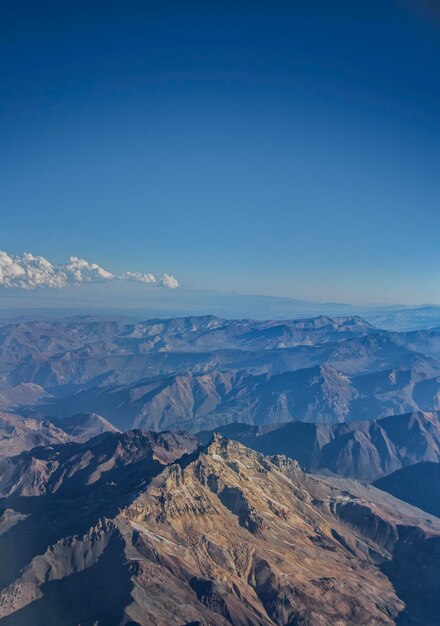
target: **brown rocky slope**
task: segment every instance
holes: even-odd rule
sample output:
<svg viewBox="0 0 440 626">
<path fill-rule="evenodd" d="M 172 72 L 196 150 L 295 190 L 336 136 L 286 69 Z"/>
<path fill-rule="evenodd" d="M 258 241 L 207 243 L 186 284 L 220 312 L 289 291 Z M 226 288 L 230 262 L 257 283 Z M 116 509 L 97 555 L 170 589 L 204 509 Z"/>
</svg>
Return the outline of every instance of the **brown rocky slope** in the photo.
<svg viewBox="0 0 440 626">
<path fill-rule="evenodd" d="M 210 444 L 161 469 L 157 463 L 147 480 L 139 481 L 139 474 L 124 483 L 124 502 L 119 493 L 112 507 L 108 507 L 109 489 L 105 471 L 83 491 L 70 510 L 70 520 L 59 515 L 66 503 L 61 491 L 37 497 L 12 497 L 4 501 L 7 529 L 0 539 L 17 544 L 30 525 L 44 527 L 44 517 L 50 514 L 53 525 L 40 535 L 39 545 L 22 555 L 23 568 L 3 575 L 0 611 L 2 625 L 41 624 L 136 624 L 144 626 L 179 626 L 201 624 L 208 626 L 324 626 L 419 624 L 432 626 L 439 623 L 440 547 L 440 520 L 424 514 L 371 487 L 343 479 L 322 479 L 305 474 L 296 463 L 283 456 L 267 457 L 217 435 Z M 113 476 L 115 484 L 120 482 L 120 474 Z M 87 488 L 94 497 L 87 500 Z"/>
</svg>

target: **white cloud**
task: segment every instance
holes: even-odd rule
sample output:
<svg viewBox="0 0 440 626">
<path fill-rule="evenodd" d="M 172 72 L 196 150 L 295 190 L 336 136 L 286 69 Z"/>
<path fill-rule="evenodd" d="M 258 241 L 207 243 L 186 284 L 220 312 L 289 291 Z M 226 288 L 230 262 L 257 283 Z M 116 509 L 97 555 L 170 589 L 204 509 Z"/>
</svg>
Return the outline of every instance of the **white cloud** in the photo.
<svg viewBox="0 0 440 626">
<path fill-rule="evenodd" d="M 166 287 L 171 288 L 175 288 L 179 287 L 179 284 L 176 278 L 169 274 L 165 273 L 162 277 L 159 284 Z"/>
<path fill-rule="evenodd" d="M 39 287 L 60 288 L 84 282 L 106 282 L 116 280 L 123 280 L 147 283 L 155 283 L 160 286 L 175 288 L 179 286 L 178 281 L 172 276 L 166 273 L 159 281 L 152 273 L 126 272 L 120 275 L 114 274 L 98 265 L 73 256 L 64 264 L 54 265 L 42 256 L 35 256 L 29 253 L 21 255 L 11 255 L 0 250 L 0 287 L 31 289 Z"/>
<path fill-rule="evenodd" d="M 53 265 L 43 257 L 26 253 L 21 256 L 12 256 L 0 250 L 0 285 L 6 287 L 17 287 L 27 289 L 32 289 L 36 287 L 43 286 L 54 288 L 64 287 L 67 283 L 67 275 L 58 267 Z"/>
<path fill-rule="evenodd" d="M 70 282 L 102 282 L 115 279 L 115 275 L 99 266 L 95 263 L 90 263 L 83 259 L 72 256 L 67 263 L 60 266 L 67 275 Z"/>
<path fill-rule="evenodd" d="M 156 283 L 156 279 L 154 275 L 150 273 L 130 272 L 126 272 L 119 277 L 124 280 L 151 283 Z"/>
</svg>

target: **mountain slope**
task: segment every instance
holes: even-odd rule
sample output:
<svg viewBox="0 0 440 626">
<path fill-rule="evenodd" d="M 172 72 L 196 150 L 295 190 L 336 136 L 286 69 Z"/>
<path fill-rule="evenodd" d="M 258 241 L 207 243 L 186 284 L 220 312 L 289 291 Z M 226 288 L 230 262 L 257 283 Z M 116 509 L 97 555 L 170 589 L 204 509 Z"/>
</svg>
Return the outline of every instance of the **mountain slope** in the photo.
<svg viewBox="0 0 440 626">
<path fill-rule="evenodd" d="M 4 387 L 0 388 L 0 407 L 6 409 L 24 405 L 30 405 L 38 403 L 43 398 L 48 395 L 45 390 L 41 386 L 30 383 L 20 383 L 11 387 Z"/>
<path fill-rule="evenodd" d="M 440 614 L 440 521 L 428 515 L 421 521 L 419 512 L 378 490 L 352 481 L 321 479 L 304 474 L 296 463 L 282 456 L 266 457 L 218 436 L 210 444 L 168 466 L 140 476 L 131 472 L 134 463 L 127 463 L 119 470 L 124 489 L 112 496 L 106 480 L 96 481 L 92 499 L 83 494 L 72 494 L 71 516 L 61 515 L 66 503 L 60 491 L 42 496 L 5 499 L 3 504 L 9 527 L 0 537 L 0 547 L 10 562 L 9 570 L 0 572 L 0 615 L 5 626 L 93 624 L 110 626 L 123 623 L 144 626 L 178 626 L 196 624 L 247 626 L 361 626 L 422 623 L 426 626 L 437 625 Z M 32 544 L 28 539 L 30 526 L 34 533 Z M 127 453 L 131 439 L 122 446 Z"/>
<path fill-rule="evenodd" d="M 32 418 L 27 418 L 4 412 L 0 412 L 0 457 L 17 455 L 24 451 L 29 450 L 37 446 L 43 446 L 64 443 L 70 440 L 69 435 L 63 430 L 58 427 L 48 420 Z"/>
<path fill-rule="evenodd" d="M 292 421 L 342 422 L 410 412 L 440 410 L 440 370 L 438 333 L 434 330 L 409 333 L 388 332 L 374 327 L 358 317 L 320 317 L 302 320 L 226 320 L 210 316 L 146 320 L 144 321 L 83 317 L 3 325 L 0 329 L 0 404 L 22 414 L 32 411 L 58 419 L 80 413 L 97 413 L 121 430 L 140 427 L 158 430 L 184 428 L 193 432 L 237 421 L 256 425 Z"/>
<path fill-rule="evenodd" d="M 52 419 L 53 423 L 63 429 L 69 436 L 72 441 L 83 443 L 97 436 L 106 432 L 120 432 L 111 423 L 101 416 L 95 413 L 79 413 L 63 419 Z"/>
</svg>

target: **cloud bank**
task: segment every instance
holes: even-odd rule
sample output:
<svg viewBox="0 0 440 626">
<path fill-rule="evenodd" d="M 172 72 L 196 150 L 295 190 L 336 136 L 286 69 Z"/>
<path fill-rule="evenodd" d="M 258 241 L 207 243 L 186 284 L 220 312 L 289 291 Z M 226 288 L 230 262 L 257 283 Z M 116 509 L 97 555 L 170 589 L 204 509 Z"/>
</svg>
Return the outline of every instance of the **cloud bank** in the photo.
<svg viewBox="0 0 440 626">
<path fill-rule="evenodd" d="M 73 256 L 65 263 L 58 265 L 51 264 L 46 258 L 28 253 L 21 255 L 10 255 L 6 252 L 0 250 L 0 287 L 28 289 L 34 289 L 39 287 L 54 288 L 61 288 L 85 282 L 96 282 L 100 283 L 117 280 L 122 280 L 156 284 L 156 285 L 173 289 L 179 287 L 178 281 L 171 275 L 165 273 L 162 277 L 157 277 L 152 273 L 128 272 L 119 275 L 111 272 L 94 263 L 90 263 L 83 259 Z"/>
</svg>

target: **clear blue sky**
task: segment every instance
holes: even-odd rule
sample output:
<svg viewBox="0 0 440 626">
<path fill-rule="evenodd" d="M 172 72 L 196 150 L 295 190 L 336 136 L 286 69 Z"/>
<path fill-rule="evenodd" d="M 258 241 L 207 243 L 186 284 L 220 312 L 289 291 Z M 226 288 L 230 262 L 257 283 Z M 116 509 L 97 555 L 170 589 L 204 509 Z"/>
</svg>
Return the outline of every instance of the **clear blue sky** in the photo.
<svg viewBox="0 0 440 626">
<path fill-rule="evenodd" d="M 440 11 L 435 11 L 436 2 L 409 0 L 320 0 L 258 2 L 74 1 L 3 1 L 0 10 L 0 248 L 16 255 L 26 250 L 60 263 L 73 254 L 115 271 L 134 270 L 173 273 L 186 288 L 223 290 L 351 302 L 440 302 Z"/>
</svg>

